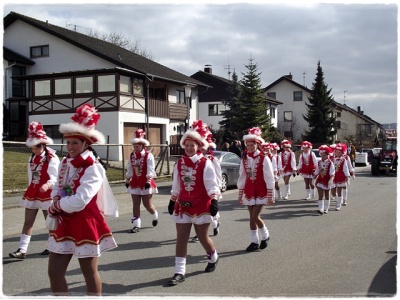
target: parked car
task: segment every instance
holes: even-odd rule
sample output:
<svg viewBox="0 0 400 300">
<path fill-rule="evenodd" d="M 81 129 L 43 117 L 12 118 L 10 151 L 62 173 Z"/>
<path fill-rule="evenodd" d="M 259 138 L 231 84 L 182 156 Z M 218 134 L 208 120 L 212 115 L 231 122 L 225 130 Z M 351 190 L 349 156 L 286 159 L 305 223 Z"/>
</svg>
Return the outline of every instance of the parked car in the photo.
<svg viewBox="0 0 400 300">
<path fill-rule="evenodd" d="M 231 152 L 221 151 L 214 151 L 213 156 L 219 160 L 221 164 L 222 180 L 222 185 L 221 192 L 225 192 L 230 186 L 236 186 L 239 175 L 239 171 L 241 159 L 237 154 Z"/>
<path fill-rule="evenodd" d="M 318 162 L 322 159 L 319 152 L 319 149 L 312 149 L 312 153 L 313 151 L 316 157 L 317 161 Z"/>
</svg>

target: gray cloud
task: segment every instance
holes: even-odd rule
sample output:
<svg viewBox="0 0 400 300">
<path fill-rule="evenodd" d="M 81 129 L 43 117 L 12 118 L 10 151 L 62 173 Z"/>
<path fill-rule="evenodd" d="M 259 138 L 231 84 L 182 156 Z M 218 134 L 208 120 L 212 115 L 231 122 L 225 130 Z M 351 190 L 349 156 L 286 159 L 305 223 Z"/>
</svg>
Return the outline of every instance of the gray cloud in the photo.
<svg viewBox="0 0 400 300">
<path fill-rule="evenodd" d="M 141 46 L 152 53 L 154 60 L 189 76 L 203 68 L 205 64 L 211 64 L 215 75 L 228 77 L 228 65 L 237 72 L 240 78 L 251 56 L 262 74 L 262 85 L 266 86 L 283 75 L 292 73 L 294 80 L 310 88 L 315 78 L 317 63 L 320 59 L 328 87 L 332 89 L 332 93 L 336 101 L 343 103 L 344 92 L 346 89 L 346 104 L 353 108 L 361 106 L 369 117 L 381 123 L 397 122 L 397 55 L 398 51 L 397 20 L 397 6 L 393 4 L 321 4 L 302 6 L 246 3 L 248 4 L 206 4 L 202 5 L 150 4 L 91 4 L 49 5 L 9 4 L 4 6 L 3 16 L 13 11 L 65 27 L 67 23 L 77 25 L 77 30 L 84 33 L 86 28 L 96 29 L 100 32 L 106 33 L 114 30 L 122 33 L 133 41 L 140 40 Z"/>
</svg>

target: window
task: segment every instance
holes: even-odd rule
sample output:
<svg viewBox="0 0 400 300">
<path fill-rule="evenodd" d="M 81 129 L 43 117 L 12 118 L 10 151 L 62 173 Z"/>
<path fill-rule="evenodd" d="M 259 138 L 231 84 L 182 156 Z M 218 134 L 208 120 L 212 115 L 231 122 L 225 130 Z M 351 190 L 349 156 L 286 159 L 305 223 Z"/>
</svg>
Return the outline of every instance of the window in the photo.
<svg viewBox="0 0 400 300">
<path fill-rule="evenodd" d="M 43 45 L 41 46 L 35 46 L 30 48 L 30 56 L 31 58 L 48 57 L 49 55 L 49 46 L 47 45 Z"/>
<path fill-rule="evenodd" d="M 93 93 L 93 77 L 91 76 L 89 77 L 78 77 L 74 80 L 76 80 L 76 86 L 75 91 L 77 94 L 88 93 Z"/>
<path fill-rule="evenodd" d="M 293 93 L 294 101 L 302 101 L 303 99 L 302 95 L 302 91 L 294 91 Z"/>
<path fill-rule="evenodd" d="M 131 78 L 126 76 L 120 76 L 120 92 L 123 93 L 132 94 L 132 91 Z"/>
<path fill-rule="evenodd" d="M 337 118 L 340 118 L 341 116 L 341 112 L 337 112 L 336 115 Z"/>
<path fill-rule="evenodd" d="M 55 95 L 68 95 L 72 93 L 72 82 L 71 78 L 63 78 L 61 79 L 56 79 L 54 80 L 54 84 L 55 92 L 54 90 Z"/>
<path fill-rule="evenodd" d="M 97 80 L 98 84 L 97 86 L 97 90 L 99 93 L 102 92 L 115 92 L 115 85 L 116 87 L 115 80 L 115 75 L 98 75 Z"/>
<path fill-rule="evenodd" d="M 134 94 L 137 95 L 143 95 L 143 80 L 141 79 L 135 78 L 133 82 L 134 86 Z"/>
<path fill-rule="evenodd" d="M 63 137 L 59 130 L 59 125 L 44 125 L 43 127 L 46 132 L 47 136 L 49 136 L 53 138 L 54 139 L 62 139 Z"/>
<path fill-rule="evenodd" d="M 284 121 L 286 121 L 291 122 L 293 119 L 293 115 L 292 111 L 285 111 L 284 114 Z"/>
<path fill-rule="evenodd" d="M 50 96 L 51 94 L 51 85 L 50 80 L 35 80 L 34 83 L 34 97 L 46 96 Z"/>
<path fill-rule="evenodd" d="M 208 109 L 208 115 L 211 116 L 215 116 L 222 115 L 222 114 L 225 110 L 225 105 L 219 104 L 209 104 Z"/>
<path fill-rule="evenodd" d="M 284 133 L 284 137 L 289 139 L 293 139 L 293 131 L 285 131 Z"/>
<path fill-rule="evenodd" d="M 267 92 L 267 97 L 269 97 L 275 99 L 276 99 L 276 93 L 274 92 Z"/>
<path fill-rule="evenodd" d="M 184 104 L 186 103 L 184 95 L 184 93 L 185 95 L 184 90 L 177 90 L 177 103 Z"/>
<path fill-rule="evenodd" d="M 272 108 L 271 106 L 270 110 L 270 114 L 269 114 L 271 118 L 275 118 L 276 116 L 276 108 Z"/>
<path fill-rule="evenodd" d="M 12 97 L 26 97 L 26 81 L 24 80 L 16 79 L 12 78 Z M 26 74 L 26 69 L 25 67 L 17 66 L 13 66 L 12 69 L 12 75 L 13 77 L 27 75 Z"/>
</svg>

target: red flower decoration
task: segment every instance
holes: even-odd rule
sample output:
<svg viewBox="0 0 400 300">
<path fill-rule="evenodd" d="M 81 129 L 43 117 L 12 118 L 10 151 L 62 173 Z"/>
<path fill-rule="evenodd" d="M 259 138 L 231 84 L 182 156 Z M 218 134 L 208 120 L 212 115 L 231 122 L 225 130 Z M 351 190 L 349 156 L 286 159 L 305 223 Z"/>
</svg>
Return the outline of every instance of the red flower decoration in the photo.
<svg viewBox="0 0 400 300">
<path fill-rule="evenodd" d="M 100 116 L 97 112 L 97 111 L 92 105 L 88 104 L 84 104 L 77 109 L 75 114 L 71 117 L 72 120 L 77 123 L 90 129 L 94 128 L 97 124 L 100 118 Z"/>
</svg>

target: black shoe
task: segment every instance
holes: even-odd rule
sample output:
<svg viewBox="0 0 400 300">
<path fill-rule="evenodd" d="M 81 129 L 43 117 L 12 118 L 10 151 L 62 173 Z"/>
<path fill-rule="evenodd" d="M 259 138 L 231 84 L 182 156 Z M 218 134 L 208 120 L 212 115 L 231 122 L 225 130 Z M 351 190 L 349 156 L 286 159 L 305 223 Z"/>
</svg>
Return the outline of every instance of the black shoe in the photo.
<svg viewBox="0 0 400 300">
<path fill-rule="evenodd" d="M 267 247 L 268 245 L 267 241 L 268 242 L 270 238 L 269 237 L 266 239 L 261 241 L 259 248 L 262 249 L 268 248 Z"/>
<path fill-rule="evenodd" d="M 248 252 L 260 251 L 258 250 L 260 249 L 258 244 L 256 243 L 251 243 L 246 249 L 247 253 Z"/>
<path fill-rule="evenodd" d="M 218 257 L 215 263 L 208 263 L 207 267 L 205 268 L 205 272 L 211 272 L 215 271 L 216 268 L 219 260 L 219 257 Z"/>
<path fill-rule="evenodd" d="M 199 242 L 199 240 L 197 236 L 194 236 L 191 240 L 191 242 L 197 242 L 195 243 Z"/>
<path fill-rule="evenodd" d="M 152 223 L 153 227 L 157 226 L 158 224 L 158 220 L 153 220 Z"/>
<path fill-rule="evenodd" d="M 13 258 L 22 259 L 22 260 L 26 258 L 26 253 L 22 253 L 19 248 L 17 251 L 10 253 L 9 254 L 10 257 Z"/>
<path fill-rule="evenodd" d="M 49 251 L 50 250 L 46 249 L 39 254 L 41 255 L 49 255 Z"/>
<path fill-rule="evenodd" d="M 130 231 L 130 233 L 136 233 L 140 231 L 140 228 L 135 226 L 136 227 L 133 227 Z"/>
<path fill-rule="evenodd" d="M 172 279 L 170 281 L 169 279 L 168 285 L 173 286 L 177 285 L 179 283 L 185 281 L 185 276 L 182 274 L 175 273 Z"/>
<path fill-rule="evenodd" d="M 217 227 L 213 229 L 213 234 L 214 236 L 218 235 L 219 231 L 219 228 L 220 224 L 218 221 L 217 226 Z"/>
</svg>

